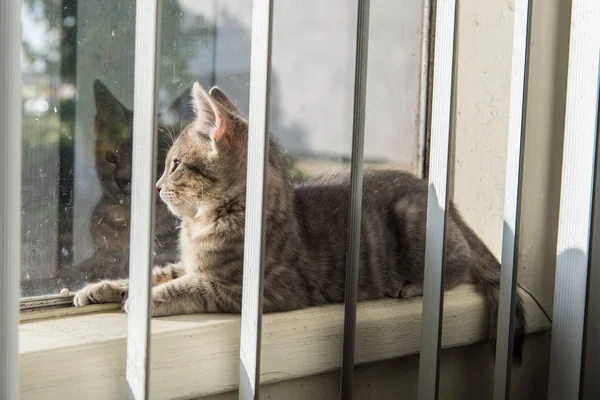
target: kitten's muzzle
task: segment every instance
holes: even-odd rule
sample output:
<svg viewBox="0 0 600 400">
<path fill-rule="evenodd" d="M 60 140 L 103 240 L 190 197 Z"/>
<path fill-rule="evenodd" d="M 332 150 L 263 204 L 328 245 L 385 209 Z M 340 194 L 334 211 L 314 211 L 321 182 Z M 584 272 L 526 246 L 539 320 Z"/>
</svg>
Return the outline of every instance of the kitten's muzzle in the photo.
<svg viewBox="0 0 600 400">
<path fill-rule="evenodd" d="M 158 194 L 160 194 L 161 191 L 161 187 L 157 185 L 155 187 Z"/>
</svg>

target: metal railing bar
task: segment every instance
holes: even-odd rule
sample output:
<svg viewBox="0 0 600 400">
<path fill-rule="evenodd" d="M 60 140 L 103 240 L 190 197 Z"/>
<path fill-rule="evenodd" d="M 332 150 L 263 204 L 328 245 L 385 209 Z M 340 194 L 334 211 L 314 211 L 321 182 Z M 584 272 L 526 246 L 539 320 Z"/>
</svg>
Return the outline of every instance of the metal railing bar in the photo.
<svg viewBox="0 0 600 400">
<path fill-rule="evenodd" d="M 598 339 L 600 336 L 600 164 L 600 159 L 596 158 L 594 185 L 594 194 L 590 246 L 590 258 L 588 276 L 588 280 L 583 358 L 582 394 L 581 400 L 595 400 L 600 392 L 600 343 Z M 600 141 L 597 136 L 596 145 L 596 155 L 600 150 Z M 599 116 L 597 134 L 600 134 L 600 118 Z M 600 116 L 600 105 L 599 103 L 598 114 Z"/>
<path fill-rule="evenodd" d="M 354 104 L 353 115 L 353 129 L 351 163 L 351 178 L 348 229 L 348 242 L 346 266 L 344 330 L 340 394 L 341 399 L 348 400 L 353 398 L 354 364 L 357 302 L 360 255 L 360 244 L 362 209 L 363 167 L 366 92 L 367 86 L 368 51 L 370 0 L 358 0 L 357 19 L 357 30 L 355 64 Z"/>
<path fill-rule="evenodd" d="M 434 0 L 426 0 L 423 2 L 422 25 L 421 52 L 420 63 L 421 61 L 420 72 L 419 105 L 418 118 L 418 128 L 417 135 L 418 139 L 417 162 L 417 176 L 421 178 L 426 178 L 425 162 L 426 146 L 428 127 L 430 89 L 429 80 L 431 70 L 430 59 L 431 48 L 432 10 Z"/>
<path fill-rule="evenodd" d="M 20 16 L 21 2 L 14 0 L 5 0 L 0 3 L 0 172 L 0 343 L 0 399 L 19 399 L 19 364 L 18 339 L 21 250 L 21 185 L 22 153 L 21 142 L 22 136 L 21 111 L 21 20 Z"/>
<path fill-rule="evenodd" d="M 155 201 L 156 159 L 157 136 L 147 134 L 157 131 L 157 112 L 156 107 L 159 71 L 158 73 L 161 4 L 161 0 L 136 0 L 134 103 L 132 170 L 131 223 L 130 246 L 130 275 L 126 378 L 127 384 L 127 398 L 131 400 L 149 399 L 150 365 L 151 274 L 153 262 L 154 214 Z"/>
<path fill-rule="evenodd" d="M 596 0 L 573 0 L 571 7 L 570 38 L 565 119 L 565 129 L 557 246 L 557 261 L 556 266 L 548 396 L 549 400 L 578 399 L 580 392 L 583 342 L 589 250 L 597 133 L 600 41 L 600 2 Z"/>
<path fill-rule="evenodd" d="M 456 17 L 456 0 L 437 0 L 435 10 L 435 34 L 433 76 L 431 138 L 426 233 L 425 265 L 424 280 L 422 322 L 419 369 L 418 400 L 429 400 L 436 399 L 438 395 L 439 373 L 439 357 L 442 323 L 443 301 L 443 271 L 445 248 L 446 220 L 448 211 L 449 197 L 448 171 L 450 167 L 451 133 L 452 129 L 453 89 Z"/>
<path fill-rule="evenodd" d="M 270 86 L 273 6 L 272 0 L 253 0 L 251 50 L 248 149 L 247 181 L 243 284 L 241 328 L 239 394 L 241 400 L 258 399 L 260 383 L 260 363 L 263 298 L 263 285 L 265 262 L 265 238 L 266 222 L 265 207 L 267 199 L 267 172 L 269 153 L 269 124 Z"/>
<path fill-rule="evenodd" d="M 513 45 L 511 87 L 505 185 L 504 222 L 502 242 L 501 265 L 501 278 L 500 283 L 494 385 L 494 400 L 508 399 L 510 394 L 510 387 L 512 363 L 517 281 L 517 271 L 520 219 L 520 210 L 522 197 L 523 163 L 527 93 L 527 82 L 529 53 L 531 0 L 515 0 L 514 13 Z"/>
</svg>

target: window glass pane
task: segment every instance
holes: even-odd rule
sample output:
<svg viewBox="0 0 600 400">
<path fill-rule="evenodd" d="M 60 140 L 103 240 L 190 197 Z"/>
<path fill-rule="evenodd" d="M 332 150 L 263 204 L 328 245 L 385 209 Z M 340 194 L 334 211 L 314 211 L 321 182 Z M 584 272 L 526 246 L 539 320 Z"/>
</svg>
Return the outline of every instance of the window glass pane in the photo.
<svg viewBox="0 0 600 400">
<path fill-rule="evenodd" d="M 22 6 L 22 42 L 23 154 L 22 187 L 22 295 L 27 296 L 45 294 L 56 289 L 56 277 L 62 267 L 71 263 L 73 258 L 72 247 L 73 201 L 72 197 L 74 161 L 76 73 L 75 69 L 76 49 L 75 37 L 76 31 L 76 4 L 72 1 L 47 1 L 25 0 Z"/>
<path fill-rule="evenodd" d="M 74 292 L 87 282 L 128 276 L 131 170 L 131 141 L 134 61 L 135 0 L 108 0 L 100 2 L 69 0 L 24 0 L 22 11 L 23 37 L 23 238 L 22 297 L 56 294 L 65 287 Z M 270 131 L 283 147 L 289 166 L 299 179 L 349 167 L 352 127 L 356 9 L 336 1 L 306 3 L 298 0 L 276 1 L 274 13 Z M 190 120 L 189 89 L 196 79 L 207 89 L 217 84 L 247 117 L 250 71 L 251 2 L 238 0 L 206 1 L 163 1 L 159 93 L 159 146 L 157 174 L 162 173 L 165 155 L 173 139 Z M 365 163 L 417 172 L 418 168 L 422 1 L 393 3 L 372 2 L 365 149 Z M 157 199 L 155 249 L 157 265 L 177 260 L 177 221 Z"/>
<path fill-rule="evenodd" d="M 303 174 L 311 176 L 349 167 L 352 135 L 354 72 L 356 37 L 356 4 L 339 1 L 312 2 L 309 8 L 300 1 L 276 1 L 274 9 L 272 103 L 271 130 L 280 140 L 297 167 Z M 417 172 L 418 116 L 421 60 L 422 1 L 406 1 L 395 3 L 371 1 L 370 18 L 368 77 L 364 155 L 365 165 L 396 168 Z"/>
<path fill-rule="evenodd" d="M 127 277 L 128 270 L 131 173 L 131 144 L 135 24 L 135 1 L 110 0 L 101 2 L 25 0 L 22 10 L 23 40 L 23 149 L 24 157 L 23 180 L 23 238 L 22 297 L 56 294 L 63 288 L 77 291 L 84 283 L 106 278 Z M 162 173 L 166 151 L 189 113 L 187 90 L 196 75 L 194 59 L 210 40 L 211 26 L 203 16 L 187 13 L 179 1 L 164 1 L 160 90 L 159 95 L 161 135 L 158 174 Z M 176 221 L 159 201 L 157 209 L 157 227 L 155 241 L 156 263 L 175 261 L 177 241 Z"/>
</svg>

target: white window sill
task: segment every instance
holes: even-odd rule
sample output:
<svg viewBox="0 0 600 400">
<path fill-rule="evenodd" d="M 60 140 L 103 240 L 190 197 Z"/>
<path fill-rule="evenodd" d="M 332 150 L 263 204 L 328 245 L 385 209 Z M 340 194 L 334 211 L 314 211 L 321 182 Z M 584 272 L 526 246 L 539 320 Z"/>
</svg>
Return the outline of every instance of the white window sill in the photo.
<svg viewBox="0 0 600 400">
<path fill-rule="evenodd" d="M 127 315 L 115 311 L 21 323 L 19 341 L 21 381 L 21 399 L 116 399 L 125 397 L 125 383 Z M 151 391 L 153 399 L 186 399 L 235 390 L 238 380 L 240 324 L 239 315 L 203 314 L 152 319 L 151 366 Z M 332 371 L 340 367 L 343 335 L 343 304 L 277 314 L 266 314 L 263 319 L 261 383 L 270 383 Z M 419 352 L 420 314 L 422 302 L 420 298 L 408 301 L 389 299 L 358 304 L 355 362 L 363 363 L 399 357 Z M 446 293 L 443 328 L 443 348 L 470 344 L 484 339 L 486 319 L 483 298 L 470 286 L 463 286 Z M 529 332 L 547 330 L 550 324 L 535 302 L 523 292 Z"/>
</svg>

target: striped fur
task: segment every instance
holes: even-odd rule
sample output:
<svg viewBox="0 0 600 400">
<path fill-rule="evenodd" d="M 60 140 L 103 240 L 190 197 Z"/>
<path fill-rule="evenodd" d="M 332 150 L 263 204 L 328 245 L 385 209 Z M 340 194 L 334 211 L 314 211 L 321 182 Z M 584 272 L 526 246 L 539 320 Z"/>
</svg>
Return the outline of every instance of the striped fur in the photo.
<svg viewBox="0 0 600 400">
<path fill-rule="evenodd" d="M 192 88 L 192 100 L 198 118 L 182 132 L 167 155 L 165 171 L 157 184 L 161 197 L 172 213 L 180 218 L 180 262 L 153 270 L 152 313 L 156 316 L 204 312 L 241 312 L 246 183 L 247 124 L 221 91 L 213 87 L 209 95 L 198 83 Z M 293 184 L 285 165 L 283 155 L 276 143 L 271 141 L 269 151 L 264 312 L 284 311 L 344 301 L 348 212 L 350 180 L 347 172 Z M 427 183 L 405 171 L 367 170 L 364 176 L 363 206 L 358 301 L 392 297 L 410 298 L 422 294 L 424 264 L 427 193 Z M 495 332 L 499 283 L 499 264 L 486 246 L 462 220 L 455 208 L 451 206 L 448 223 L 447 248 L 444 287 L 448 289 L 465 282 L 476 282 L 485 295 L 489 309 L 489 327 L 492 337 Z M 76 305 L 124 300 L 127 296 L 127 281 L 102 281 L 86 287 L 74 297 Z M 525 328 L 523 305 L 518 297 L 514 355 L 517 361 L 521 359 Z"/>
</svg>

